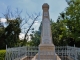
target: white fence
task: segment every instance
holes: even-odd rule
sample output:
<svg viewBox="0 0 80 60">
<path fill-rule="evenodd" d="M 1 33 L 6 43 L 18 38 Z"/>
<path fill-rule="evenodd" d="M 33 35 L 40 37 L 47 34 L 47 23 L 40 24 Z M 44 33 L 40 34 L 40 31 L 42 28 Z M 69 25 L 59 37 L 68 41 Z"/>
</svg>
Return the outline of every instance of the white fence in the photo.
<svg viewBox="0 0 80 60">
<path fill-rule="evenodd" d="M 72 58 L 74 60 L 80 60 L 80 48 L 78 48 L 74 46 L 75 47 L 65 46 L 56 46 L 55 50 L 57 54 L 61 57 L 66 56 Z M 64 59 L 63 58 L 63 60 L 64 60 Z"/>
<path fill-rule="evenodd" d="M 17 47 L 11 48 L 6 48 L 6 53 L 5 60 L 20 60 L 22 57 L 27 56 L 32 57 L 36 55 L 39 51 L 38 47 L 34 47 L 25 46 L 21 47 Z M 55 49 L 56 54 L 59 56 L 60 56 L 61 60 L 67 60 L 66 56 L 67 57 L 69 57 L 73 59 L 74 60 L 80 60 L 79 56 L 80 58 L 80 48 L 67 46 L 56 46 Z M 30 60 L 29 58 L 28 60 Z M 44 52 L 45 52 L 45 51 L 44 50 Z M 63 59 L 63 57 L 64 57 L 64 58 Z M 39 57 L 39 59 L 40 59 L 40 58 Z"/>
<path fill-rule="evenodd" d="M 25 47 L 20 47 L 10 48 L 6 48 L 6 53 L 5 60 L 20 60 L 22 57 L 27 56 L 35 56 L 38 52 L 38 47 L 31 47 L 23 46 Z"/>
</svg>

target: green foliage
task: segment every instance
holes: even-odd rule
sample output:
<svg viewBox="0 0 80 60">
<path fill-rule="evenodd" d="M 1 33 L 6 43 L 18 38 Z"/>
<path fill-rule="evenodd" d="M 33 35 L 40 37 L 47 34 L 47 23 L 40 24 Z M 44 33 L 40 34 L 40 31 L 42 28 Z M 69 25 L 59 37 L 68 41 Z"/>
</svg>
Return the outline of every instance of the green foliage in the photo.
<svg viewBox="0 0 80 60">
<path fill-rule="evenodd" d="M 0 50 L 0 60 L 5 60 L 5 56 L 6 50 Z"/>
<path fill-rule="evenodd" d="M 8 26 L 4 28 L 3 32 L 0 36 L 0 41 L 1 39 L 0 43 L 0 47 L 1 45 L 2 47 L 1 46 L 0 49 L 5 49 L 6 44 L 8 47 L 13 47 L 18 45 L 19 43 L 18 44 L 19 40 L 19 33 L 21 32 L 20 25 L 21 21 L 20 23 L 21 19 L 19 18 L 17 18 L 12 20 L 8 19 L 7 20 L 7 24 Z M 1 32 L 1 31 L 0 30 L 0 32 Z"/>
<path fill-rule="evenodd" d="M 78 0 L 68 0 L 70 1 L 67 0 L 68 5 L 70 5 L 66 8 L 65 12 L 60 13 L 60 17 L 59 15 L 57 22 L 53 22 L 51 26 L 53 27 L 51 27 L 52 29 L 52 35 L 53 41 L 55 45 L 68 45 L 73 46 L 74 44 L 79 47 L 80 47 L 79 42 L 80 44 L 80 37 L 79 39 L 80 35 L 80 1 Z"/>
<path fill-rule="evenodd" d="M 41 33 L 42 21 L 41 23 L 38 31 L 36 31 L 32 34 L 31 35 L 31 41 L 29 41 L 28 40 L 27 45 L 32 46 L 38 46 L 40 43 Z"/>
<path fill-rule="evenodd" d="M 5 48 L 4 44 L 5 46 L 4 39 L 4 35 L 5 29 L 3 25 L 0 27 L 0 49 L 1 49 Z"/>
<path fill-rule="evenodd" d="M 31 34 L 31 41 L 28 42 L 28 45 L 31 46 L 38 46 L 40 43 L 40 32 L 39 31 L 35 31 L 34 34 Z"/>
<path fill-rule="evenodd" d="M 5 31 L 6 32 L 5 36 L 6 40 L 5 40 L 7 45 L 10 47 L 16 46 L 18 44 L 19 38 L 19 33 L 21 32 L 20 25 L 20 18 L 15 18 L 17 19 L 11 20 L 10 19 L 9 24 L 6 28 Z"/>
<path fill-rule="evenodd" d="M 65 40 L 66 42 L 66 36 L 67 38 L 66 34 L 67 35 L 66 31 L 67 33 L 66 23 L 65 25 L 64 21 L 60 20 L 62 21 L 52 22 L 51 27 L 52 33 L 53 43 L 56 45 L 60 45 L 58 46 L 62 45 L 68 45 L 66 43 L 64 44 L 63 41 Z"/>
<path fill-rule="evenodd" d="M 65 15 L 65 17 L 67 21 L 67 28 L 68 28 L 70 33 L 70 37 L 72 37 L 72 38 L 75 42 L 76 46 L 79 46 L 80 48 L 79 42 L 80 44 L 80 37 L 79 39 L 80 35 L 80 1 L 78 0 L 69 0 L 71 1 L 67 1 L 67 2 L 69 6 L 70 7 L 67 7 Z"/>
</svg>

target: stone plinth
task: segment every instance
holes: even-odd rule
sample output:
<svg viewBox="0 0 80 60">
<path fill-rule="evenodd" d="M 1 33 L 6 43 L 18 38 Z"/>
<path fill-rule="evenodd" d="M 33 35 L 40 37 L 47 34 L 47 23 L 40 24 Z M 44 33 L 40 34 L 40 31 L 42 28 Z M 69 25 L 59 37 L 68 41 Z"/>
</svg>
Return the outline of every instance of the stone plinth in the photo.
<svg viewBox="0 0 80 60">
<path fill-rule="evenodd" d="M 34 58 L 31 60 L 61 60 L 57 55 L 55 52 L 55 46 L 52 44 L 48 45 L 50 44 L 43 44 L 39 45 L 39 50 L 38 55 L 37 53 L 35 57 L 34 55 Z"/>
</svg>

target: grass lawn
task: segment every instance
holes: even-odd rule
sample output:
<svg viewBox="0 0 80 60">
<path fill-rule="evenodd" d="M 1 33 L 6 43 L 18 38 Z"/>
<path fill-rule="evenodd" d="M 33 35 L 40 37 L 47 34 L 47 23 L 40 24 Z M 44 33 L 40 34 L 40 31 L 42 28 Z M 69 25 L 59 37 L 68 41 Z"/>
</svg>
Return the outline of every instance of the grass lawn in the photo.
<svg viewBox="0 0 80 60">
<path fill-rule="evenodd" d="M 5 56 L 6 50 L 0 50 L 0 60 L 4 60 Z"/>
</svg>

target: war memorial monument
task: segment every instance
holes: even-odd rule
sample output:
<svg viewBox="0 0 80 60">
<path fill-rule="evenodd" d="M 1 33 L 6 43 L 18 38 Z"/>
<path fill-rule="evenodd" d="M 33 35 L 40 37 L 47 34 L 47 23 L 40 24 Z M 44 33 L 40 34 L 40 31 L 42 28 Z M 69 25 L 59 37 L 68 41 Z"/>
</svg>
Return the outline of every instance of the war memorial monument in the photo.
<svg viewBox="0 0 80 60">
<path fill-rule="evenodd" d="M 37 55 L 35 56 L 34 57 L 32 60 L 61 60 L 57 55 L 55 52 L 55 47 L 53 43 L 52 44 L 52 39 L 51 28 L 50 23 L 49 10 L 49 5 L 46 3 L 45 2 L 42 6 L 43 11 L 42 20 L 42 26 L 41 35 L 41 39 L 39 47 L 39 51 Z"/>
</svg>

